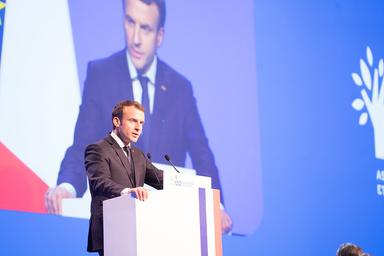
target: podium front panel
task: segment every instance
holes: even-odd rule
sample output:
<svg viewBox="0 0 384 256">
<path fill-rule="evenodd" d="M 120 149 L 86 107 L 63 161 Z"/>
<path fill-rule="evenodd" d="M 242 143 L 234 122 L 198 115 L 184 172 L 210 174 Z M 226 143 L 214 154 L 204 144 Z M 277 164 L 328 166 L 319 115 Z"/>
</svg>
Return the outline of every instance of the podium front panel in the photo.
<svg viewBox="0 0 384 256">
<path fill-rule="evenodd" d="M 149 191 L 149 198 L 143 202 L 128 196 L 124 196 L 104 201 L 104 251 L 106 256 L 124 255 L 131 256 L 151 256 L 155 255 L 178 256 L 195 256 L 200 255 L 204 256 L 221 255 L 221 234 L 217 234 L 220 230 L 217 213 L 215 215 L 214 207 L 219 208 L 219 196 L 215 198 L 213 190 L 210 189 L 184 188 L 156 191 Z"/>
</svg>

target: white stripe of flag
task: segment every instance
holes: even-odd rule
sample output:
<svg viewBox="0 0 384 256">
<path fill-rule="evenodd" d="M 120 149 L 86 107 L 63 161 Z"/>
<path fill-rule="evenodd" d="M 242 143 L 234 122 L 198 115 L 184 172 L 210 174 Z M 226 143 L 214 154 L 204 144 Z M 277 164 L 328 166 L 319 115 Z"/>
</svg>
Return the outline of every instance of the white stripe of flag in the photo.
<svg viewBox="0 0 384 256">
<path fill-rule="evenodd" d="M 80 92 L 68 4 L 68 0 L 18 0 L 16 1 L 7 1 L 4 28 L 2 56 L 0 70 L 0 140 L 45 182 L 51 186 L 55 184 L 60 163 L 67 147 L 72 144 L 74 128 L 80 102 Z"/>
</svg>

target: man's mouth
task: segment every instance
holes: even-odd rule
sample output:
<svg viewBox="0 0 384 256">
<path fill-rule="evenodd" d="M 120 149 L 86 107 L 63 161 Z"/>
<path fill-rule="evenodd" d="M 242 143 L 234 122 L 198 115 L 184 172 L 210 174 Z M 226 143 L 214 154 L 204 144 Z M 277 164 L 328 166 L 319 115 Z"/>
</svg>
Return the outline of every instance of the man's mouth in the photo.
<svg viewBox="0 0 384 256">
<path fill-rule="evenodd" d="M 140 59 L 144 54 L 143 53 L 139 51 L 134 48 L 131 47 L 131 53 L 132 57 L 136 59 Z"/>
</svg>

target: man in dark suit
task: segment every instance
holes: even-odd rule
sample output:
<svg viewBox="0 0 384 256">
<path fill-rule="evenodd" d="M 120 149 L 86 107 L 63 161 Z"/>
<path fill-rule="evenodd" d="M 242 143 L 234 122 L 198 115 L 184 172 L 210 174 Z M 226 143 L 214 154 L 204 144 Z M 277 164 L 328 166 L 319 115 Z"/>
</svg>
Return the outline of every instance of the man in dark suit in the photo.
<svg viewBox="0 0 384 256">
<path fill-rule="evenodd" d="M 152 164 L 145 156 L 143 152 L 130 144 L 137 141 L 141 134 L 144 122 L 144 108 L 140 103 L 133 101 L 123 101 L 116 105 L 113 110 L 112 115 L 113 130 L 108 136 L 94 144 L 87 145 L 85 152 L 85 167 L 89 182 L 92 199 L 91 206 L 91 214 L 88 238 L 88 252 L 98 252 L 103 256 L 103 221 L 102 202 L 107 199 L 131 193 L 135 195 L 137 199 L 144 201 L 148 196 L 147 190 L 143 188 L 144 182 L 158 189 L 162 189 L 163 185 L 163 173 L 156 168 Z"/>
<path fill-rule="evenodd" d="M 61 199 L 76 196 L 82 196 L 86 189 L 86 180 L 82 163 L 82 154 L 86 145 L 99 138 L 108 131 L 109 112 L 115 103 L 124 99 L 131 99 L 142 103 L 147 110 L 145 124 L 142 138 L 138 141 L 137 146 L 145 152 L 151 153 L 154 162 L 165 163 L 164 154 L 169 154 L 176 165 L 184 166 L 187 154 L 191 156 L 192 164 L 198 175 L 208 176 L 212 178 L 212 188 L 221 189 L 218 171 L 198 111 L 191 84 L 186 78 L 175 71 L 156 56 L 157 48 L 161 45 L 164 35 L 165 11 L 165 2 L 161 0 L 124 0 L 125 19 L 124 24 L 127 48 L 107 58 L 95 61 L 89 63 L 83 94 L 82 103 L 75 130 L 74 143 L 67 151 L 61 165 L 56 188 L 50 189 L 46 196 L 46 203 L 48 211 L 52 213 L 61 213 Z M 232 225 L 232 221 L 223 209 L 222 214 L 223 231 L 228 232 Z"/>
</svg>

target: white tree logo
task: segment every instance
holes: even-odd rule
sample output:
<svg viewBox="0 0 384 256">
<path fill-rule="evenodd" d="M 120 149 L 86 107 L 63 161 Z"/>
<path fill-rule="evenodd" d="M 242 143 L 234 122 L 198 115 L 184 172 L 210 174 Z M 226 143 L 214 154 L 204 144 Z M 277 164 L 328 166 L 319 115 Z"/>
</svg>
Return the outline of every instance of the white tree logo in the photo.
<svg viewBox="0 0 384 256">
<path fill-rule="evenodd" d="M 384 159 L 384 88 L 383 90 L 384 80 L 383 76 L 384 70 L 384 64 L 383 59 L 380 59 L 377 67 L 373 67 L 373 55 L 370 47 L 367 47 L 366 52 L 367 62 L 360 58 L 360 74 L 356 73 L 352 73 L 352 78 L 355 84 L 361 88 L 361 98 L 356 98 L 352 103 L 352 107 L 357 111 L 362 111 L 359 120 L 359 125 L 364 126 L 367 122 L 369 116 L 374 130 L 375 154 L 376 158 L 380 159 Z"/>
</svg>

